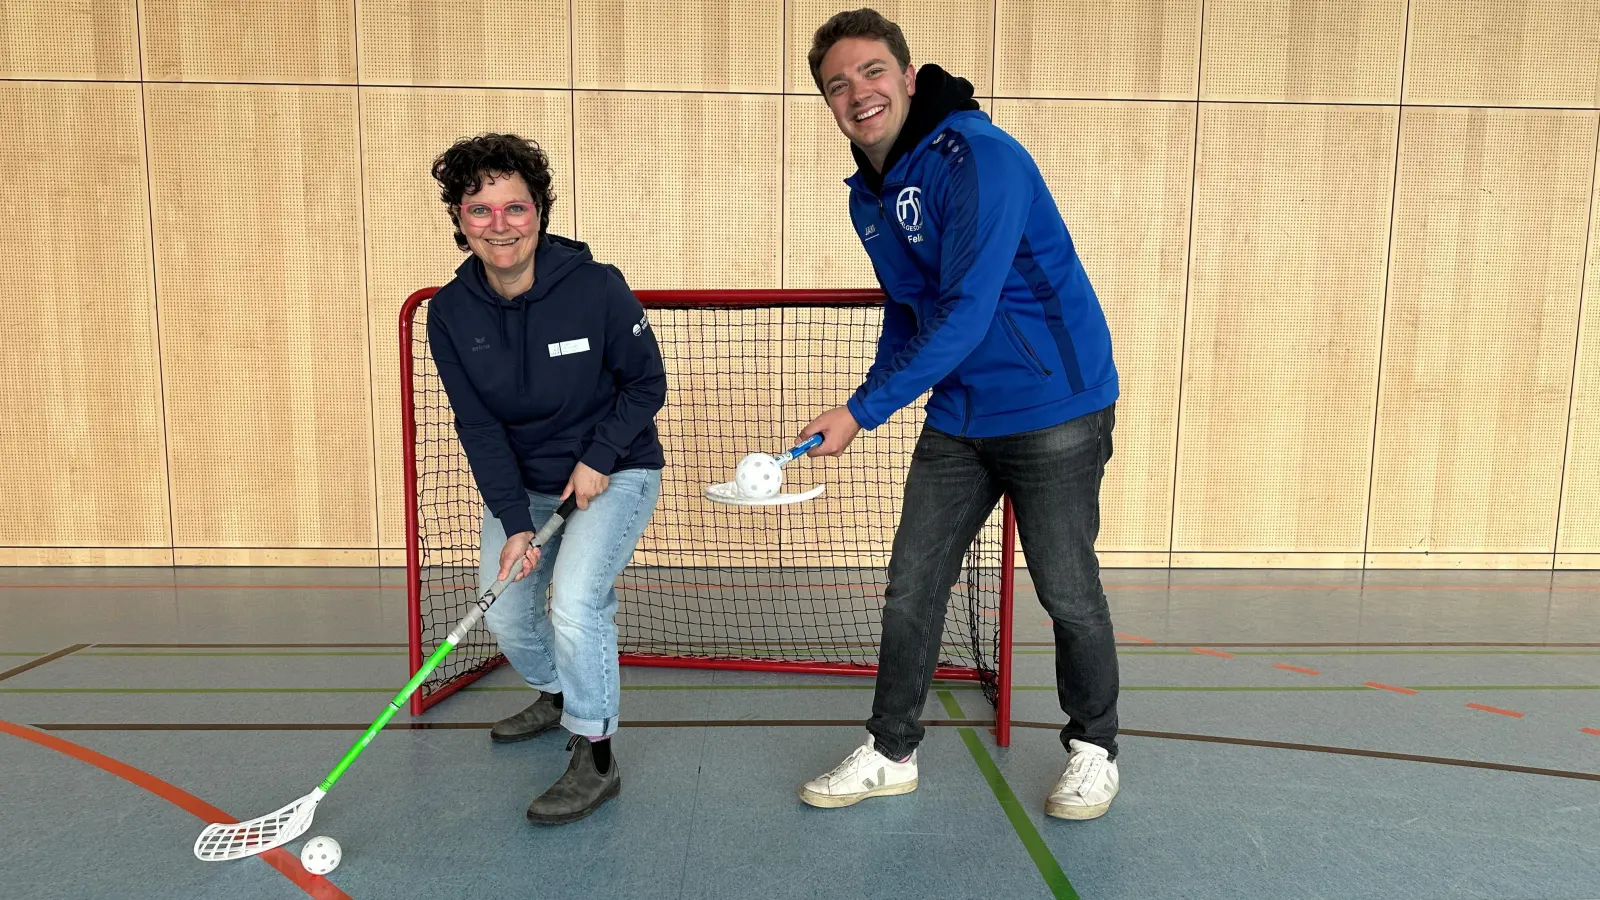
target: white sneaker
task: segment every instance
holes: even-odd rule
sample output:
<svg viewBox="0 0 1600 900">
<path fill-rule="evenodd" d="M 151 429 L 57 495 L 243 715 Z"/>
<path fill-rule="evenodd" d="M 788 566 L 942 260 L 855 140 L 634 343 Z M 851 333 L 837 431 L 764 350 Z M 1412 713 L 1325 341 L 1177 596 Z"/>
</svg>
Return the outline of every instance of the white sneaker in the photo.
<svg viewBox="0 0 1600 900">
<path fill-rule="evenodd" d="M 831 771 L 803 786 L 798 794 L 804 802 L 814 807 L 835 808 L 853 805 L 868 797 L 906 794 L 917 788 L 916 750 L 905 763 L 895 762 L 876 751 L 870 735 L 865 743 L 855 750 Z"/>
<path fill-rule="evenodd" d="M 1070 755 L 1066 770 L 1051 791 L 1046 804 L 1046 815 L 1063 819 L 1082 820 L 1098 818 L 1106 812 L 1119 789 L 1119 775 L 1116 762 L 1110 760 L 1108 751 L 1096 745 L 1076 740 L 1069 740 Z"/>
</svg>

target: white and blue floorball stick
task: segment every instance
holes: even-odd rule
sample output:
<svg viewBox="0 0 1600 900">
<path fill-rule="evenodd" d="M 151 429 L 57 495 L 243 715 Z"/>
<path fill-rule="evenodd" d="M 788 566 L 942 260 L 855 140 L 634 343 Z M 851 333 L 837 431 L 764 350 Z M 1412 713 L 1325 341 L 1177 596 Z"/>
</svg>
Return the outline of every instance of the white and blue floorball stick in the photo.
<svg viewBox="0 0 1600 900">
<path fill-rule="evenodd" d="M 823 486 L 819 485 L 806 492 L 795 494 L 780 494 L 783 481 L 782 467 L 824 442 L 823 435 L 817 434 L 789 450 L 780 454 L 752 453 L 741 459 L 736 468 L 734 481 L 709 486 L 705 492 L 706 497 L 716 502 L 734 505 L 778 505 L 812 499 L 823 492 Z"/>
</svg>

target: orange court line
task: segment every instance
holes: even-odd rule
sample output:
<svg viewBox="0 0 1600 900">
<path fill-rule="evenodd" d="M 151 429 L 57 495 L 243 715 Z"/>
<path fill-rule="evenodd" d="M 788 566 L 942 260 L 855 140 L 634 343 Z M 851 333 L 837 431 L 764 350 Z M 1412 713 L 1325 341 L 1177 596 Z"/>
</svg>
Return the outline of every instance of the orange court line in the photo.
<svg viewBox="0 0 1600 900">
<path fill-rule="evenodd" d="M 1191 652 L 1225 658 L 1229 659 L 1234 658 L 1233 654 L 1206 648 L 1190 648 Z"/>
<path fill-rule="evenodd" d="M 1465 705 L 1469 708 L 1515 718 L 1521 718 L 1525 714 L 1518 712 L 1469 702 Z"/>
<path fill-rule="evenodd" d="M 90 749 L 35 729 L 0 720 L 0 731 L 66 755 L 123 779 L 173 804 L 206 822 L 233 824 L 238 820 L 201 799 L 154 776 Z M 351 900 L 347 894 L 324 877 L 311 874 L 304 869 L 298 858 L 280 847 L 258 855 L 315 900 Z"/>
<path fill-rule="evenodd" d="M 1368 681 L 1363 684 L 1371 688 L 1385 690 L 1407 695 L 1414 695 L 1419 692 L 1408 688 L 1394 686 L 1376 682 Z"/>
<path fill-rule="evenodd" d="M 1275 668 L 1310 675 L 1321 675 L 1320 671 L 1281 663 L 1275 665 Z"/>
</svg>

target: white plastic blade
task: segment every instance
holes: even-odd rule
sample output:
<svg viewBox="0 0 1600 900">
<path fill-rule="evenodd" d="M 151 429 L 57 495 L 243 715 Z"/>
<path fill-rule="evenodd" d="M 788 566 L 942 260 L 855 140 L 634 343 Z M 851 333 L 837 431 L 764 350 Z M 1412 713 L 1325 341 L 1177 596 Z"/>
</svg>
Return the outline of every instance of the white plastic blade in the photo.
<svg viewBox="0 0 1600 900">
<path fill-rule="evenodd" d="M 311 824 L 315 809 L 324 792 L 319 789 L 269 814 L 244 822 L 229 824 L 214 823 L 203 829 L 194 846 L 194 854 L 203 861 L 229 861 L 259 854 L 283 845 L 303 834 Z"/>
<path fill-rule="evenodd" d="M 705 497 L 714 502 L 737 506 L 771 506 L 797 503 L 813 499 L 823 493 L 825 485 L 820 485 L 801 493 L 781 493 L 765 498 L 750 498 L 742 493 L 735 482 L 725 482 L 708 486 L 704 490 Z"/>
</svg>

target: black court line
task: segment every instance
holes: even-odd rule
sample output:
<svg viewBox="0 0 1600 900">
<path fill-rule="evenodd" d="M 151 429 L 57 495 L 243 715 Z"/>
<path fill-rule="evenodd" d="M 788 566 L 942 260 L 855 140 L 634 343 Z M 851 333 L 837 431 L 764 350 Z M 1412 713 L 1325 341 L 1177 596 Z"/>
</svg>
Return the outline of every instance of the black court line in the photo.
<svg viewBox="0 0 1600 900">
<path fill-rule="evenodd" d="M 1600 648 L 1600 642 L 1516 642 L 1508 641 L 1380 642 L 1238 642 L 1201 640 L 1197 641 L 1133 642 L 1118 642 L 1118 646 L 1135 647 L 1170 647 L 1189 648 L 1198 646 L 1209 647 L 1248 648 L 1392 647 L 1518 647 L 1541 648 Z M 1017 641 L 1014 646 L 1054 646 L 1054 641 Z"/>
<path fill-rule="evenodd" d="M 98 649 L 281 649 L 304 648 L 345 649 L 364 648 L 406 648 L 409 644 L 392 642 L 361 642 L 339 643 L 289 642 L 291 643 L 97 643 L 93 645 Z"/>
<path fill-rule="evenodd" d="M 1136 729 L 1120 729 L 1119 735 L 1362 757 L 1600 782 L 1600 774 L 1455 758 L 1429 756 L 1325 745 L 1305 744 L 1226 736 L 1168 732 Z M 34 723 L 29 726 L 44 731 L 307 731 L 365 731 L 371 723 Z M 639 728 L 750 727 L 860 727 L 861 719 L 737 719 L 729 720 L 648 720 L 627 722 L 624 727 Z M 494 722 L 406 722 L 386 724 L 385 730 L 406 731 L 445 730 L 488 730 Z M 993 728 L 993 720 L 951 719 L 923 720 L 926 727 L 968 727 Z M 1013 720 L 1012 727 L 1059 731 L 1061 724 Z"/>
<path fill-rule="evenodd" d="M 0 681 L 2 681 L 44 665 L 93 645 L 85 643 L 76 644 L 0 673 Z"/>
<path fill-rule="evenodd" d="M 371 723 L 48 723 L 29 726 L 46 731 L 365 731 Z M 644 720 L 627 722 L 625 727 L 638 728 L 741 727 L 859 727 L 862 723 L 860 719 L 827 720 L 823 719 L 733 719 L 729 720 Z M 495 722 L 390 722 L 384 730 L 408 731 L 413 730 L 488 730 Z M 931 719 L 922 721 L 925 726 L 954 726 L 991 727 L 993 720 Z"/>
<path fill-rule="evenodd" d="M 1197 646 L 1247 648 L 1389 647 L 1517 647 L 1540 648 L 1600 648 L 1600 642 L 1519 642 L 1511 641 L 1319 642 L 1262 641 L 1248 642 L 1206 640 L 1191 641 L 1133 642 L 1116 642 L 1119 647 L 1169 647 L 1188 648 Z M 277 643 L 95 643 L 96 649 L 283 649 L 306 648 L 344 649 L 369 648 L 406 648 L 408 644 L 401 642 L 281 642 Z M 1019 647 L 1055 647 L 1055 641 L 1014 641 L 1013 645 Z M 856 645 L 877 647 L 875 642 L 833 642 L 823 645 L 830 648 L 842 648 Z M 764 643 L 781 644 L 785 642 L 729 641 L 740 646 L 756 646 Z M 809 645 L 786 644 L 802 648 Z"/>
</svg>

